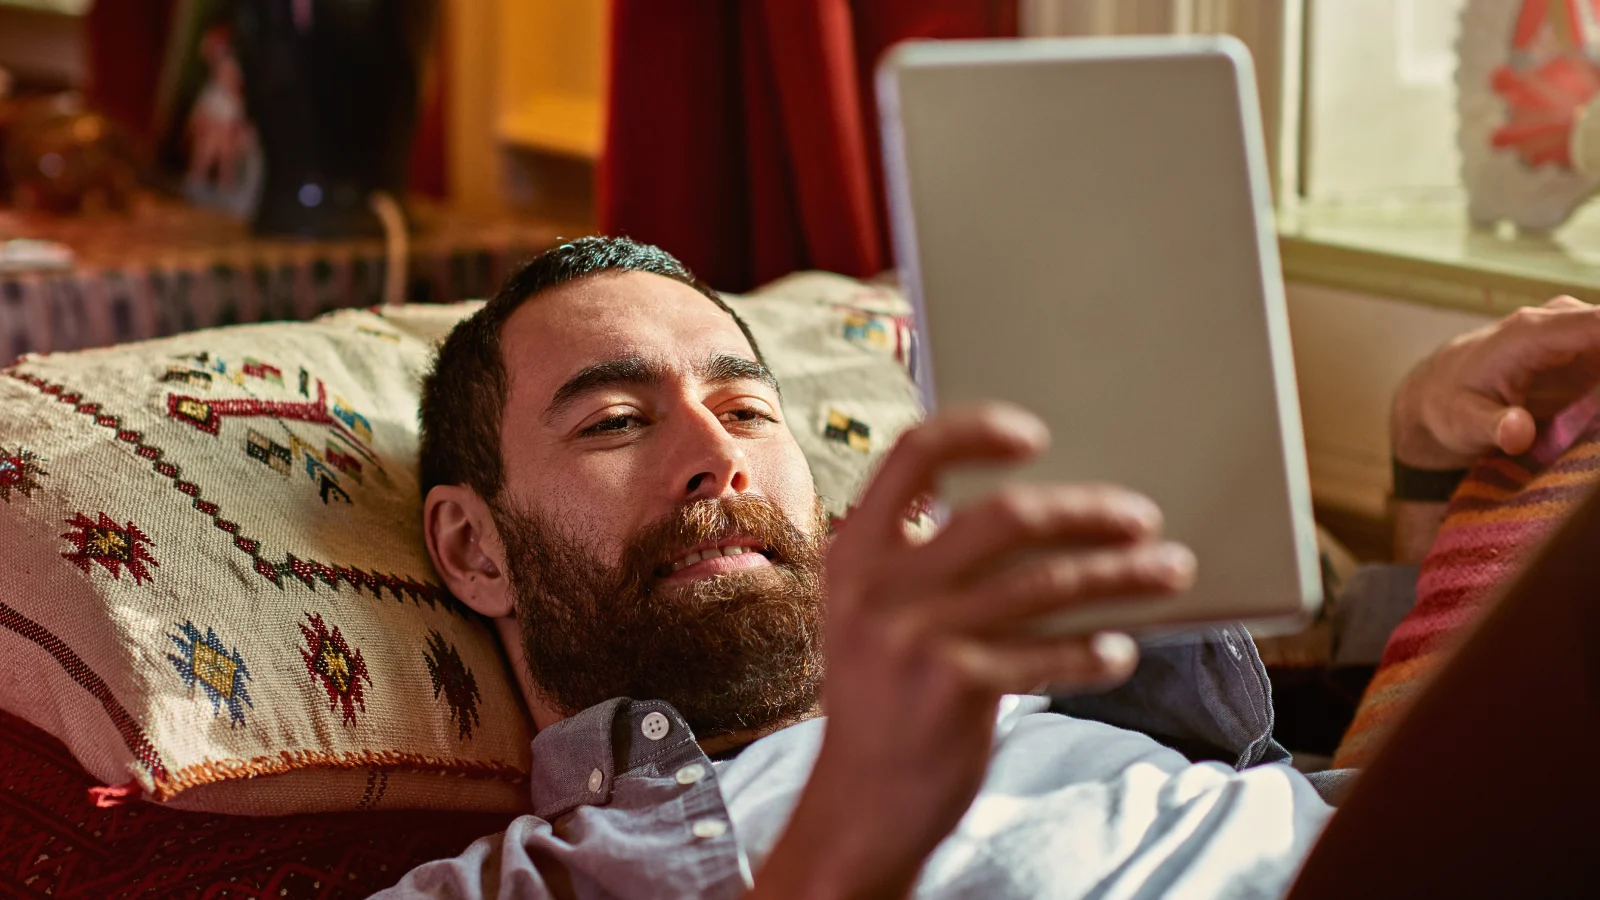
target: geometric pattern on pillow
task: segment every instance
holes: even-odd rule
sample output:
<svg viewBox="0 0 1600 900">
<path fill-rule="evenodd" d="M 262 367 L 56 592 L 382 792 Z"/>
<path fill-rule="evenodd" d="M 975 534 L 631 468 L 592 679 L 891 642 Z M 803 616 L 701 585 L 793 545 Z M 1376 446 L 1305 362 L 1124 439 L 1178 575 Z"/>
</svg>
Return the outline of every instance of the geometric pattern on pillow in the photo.
<svg viewBox="0 0 1600 900">
<path fill-rule="evenodd" d="M 61 738 L 90 772 L 110 785 L 133 784 L 148 798 L 191 808 L 269 814 L 358 807 L 523 809 L 530 726 L 491 629 L 438 585 L 421 542 L 416 457 L 416 389 L 432 345 L 372 312 L 347 310 L 310 323 L 239 326 L 100 350 L 24 358 L 0 374 L 0 569 L 0 704 Z"/>
<path fill-rule="evenodd" d="M 1382 742 L 1498 592 L 1510 585 L 1526 560 L 1600 480 L 1600 400 L 1581 400 L 1544 426 L 1534 447 L 1519 457 L 1492 452 L 1476 463 L 1452 497 L 1436 539 L 1419 569 L 1416 604 L 1391 634 L 1378 668 L 1334 757 L 1336 768 L 1364 768 L 1380 750 Z"/>
<path fill-rule="evenodd" d="M 144 803 L 102 808 L 86 802 L 86 794 L 97 782 L 76 763 L 63 744 L 21 720 L 0 711 L 0 843 L 0 896 L 88 900 L 315 897 L 330 900 L 365 897 L 394 883 L 406 872 L 423 862 L 458 855 L 474 840 L 505 829 L 511 813 L 377 811 L 272 817 L 245 817 L 171 809 Z"/>
</svg>

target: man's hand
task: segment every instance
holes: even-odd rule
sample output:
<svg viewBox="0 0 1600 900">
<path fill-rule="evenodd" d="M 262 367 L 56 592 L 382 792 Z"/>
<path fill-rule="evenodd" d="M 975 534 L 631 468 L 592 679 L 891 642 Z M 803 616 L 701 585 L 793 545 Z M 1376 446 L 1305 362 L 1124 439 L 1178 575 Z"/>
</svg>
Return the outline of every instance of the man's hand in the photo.
<svg viewBox="0 0 1600 900">
<path fill-rule="evenodd" d="M 1527 451 L 1534 443 L 1538 425 L 1600 385 L 1600 308 L 1569 297 L 1558 297 L 1538 307 L 1523 308 L 1496 323 L 1452 339 L 1408 375 L 1397 392 L 1390 421 L 1396 459 L 1415 468 L 1442 470 L 1468 467 L 1481 454 L 1497 449 L 1513 455 Z"/>
<path fill-rule="evenodd" d="M 1600 309 L 1570 297 L 1558 297 L 1539 307 L 1523 308 L 1496 323 L 1454 338 L 1413 370 L 1397 390 L 1391 413 L 1391 437 L 1396 460 L 1419 469 L 1446 470 L 1468 467 L 1478 456 L 1496 449 L 1516 455 L 1532 447 L 1540 424 L 1600 385 Z M 1444 516 L 1444 503 L 1399 502 L 1394 509 L 1394 556 L 1400 562 L 1421 562 L 1434 541 Z"/>
<path fill-rule="evenodd" d="M 1137 646 L 1124 634 L 1043 637 L 1026 630 L 1042 617 L 1092 601 L 1180 592 L 1192 583 L 1195 559 L 1185 547 L 1156 541 L 1161 515 L 1152 501 L 1120 488 L 1090 485 L 1016 485 L 958 510 L 940 533 L 925 543 L 912 542 L 903 529 L 904 512 L 949 469 L 958 465 L 1019 463 L 1041 451 L 1049 437 L 1038 419 L 1015 407 L 992 405 L 936 416 L 902 436 L 835 540 L 828 555 L 827 679 L 824 694 L 828 733 L 788 830 L 757 877 L 757 894 L 819 896 L 894 896 L 908 891 L 925 857 L 965 814 L 985 775 L 999 697 L 1051 685 L 1106 687 L 1129 677 L 1137 661 Z"/>
</svg>

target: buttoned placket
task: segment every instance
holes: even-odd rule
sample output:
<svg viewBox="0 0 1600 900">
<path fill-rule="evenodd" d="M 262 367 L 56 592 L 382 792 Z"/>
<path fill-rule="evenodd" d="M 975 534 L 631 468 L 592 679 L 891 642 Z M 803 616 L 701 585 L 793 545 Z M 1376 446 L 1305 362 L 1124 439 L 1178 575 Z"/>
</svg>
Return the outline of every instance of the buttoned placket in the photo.
<svg viewBox="0 0 1600 900">
<path fill-rule="evenodd" d="M 552 823 L 583 807 L 610 808 L 621 785 L 634 778 L 667 790 L 682 816 L 675 816 L 685 850 L 692 850 L 696 862 L 692 876 L 700 881 L 696 896 L 727 896 L 731 878 L 747 889 L 753 884 L 748 859 L 736 838 L 714 769 L 686 724 L 671 705 L 661 701 L 634 701 L 618 697 L 548 727 L 534 740 L 531 785 L 535 815 Z"/>
<path fill-rule="evenodd" d="M 720 849 L 737 854 L 741 880 L 748 889 L 753 883 L 748 861 L 733 832 L 729 815 L 710 761 L 694 738 L 687 725 L 670 705 L 659 701 L 639 701 L 631 704 L 629 715 L 632 725 L 629 734 L 643 739 L 632 739 L 625 777 L 636 773 L 671 777 L 681 791 L 678 797 L 683 813 L 683 822 L 695 844 L 713 852 Z M 724 841 L 732 846 L 721 847 Z"/>
</svg>

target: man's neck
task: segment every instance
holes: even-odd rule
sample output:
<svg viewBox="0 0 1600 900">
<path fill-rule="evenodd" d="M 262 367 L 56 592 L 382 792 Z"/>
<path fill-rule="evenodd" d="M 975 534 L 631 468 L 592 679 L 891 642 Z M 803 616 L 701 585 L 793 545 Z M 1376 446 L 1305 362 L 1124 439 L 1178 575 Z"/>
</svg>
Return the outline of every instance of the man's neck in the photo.
<svg viewBox="0 0 1600 900">
<path fill-rule="evenodd" d="M 713 735 L 696 739 L 702 750 L 708 757 L 728 756 L 761 738 L 793 725 L 821 715 L 820 705 L 796 716 L 757 728 L 745 729 Z"/>
</svg>

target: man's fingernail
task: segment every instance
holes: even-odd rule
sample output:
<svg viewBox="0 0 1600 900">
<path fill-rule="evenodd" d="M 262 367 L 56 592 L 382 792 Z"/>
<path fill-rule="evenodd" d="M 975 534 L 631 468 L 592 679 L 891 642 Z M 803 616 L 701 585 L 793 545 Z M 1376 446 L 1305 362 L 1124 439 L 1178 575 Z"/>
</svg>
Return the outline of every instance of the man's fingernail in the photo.
<svg viewBox="0 0 1600 900">
<path fill-rule="evenodd" d="M 1128 635 L 1120 632 L 1101 632 L 1094 635 L 1091 642 L 1092 650 L 1106 667 L 1121 668 L 1131 664 L 1137 659 L 1138 649 L 1136 642 Z"/>
<path fill-rule="evenodd" d="M 1197 562 L 1193 552 L 1184 545 L 1175 543 L 1167 543 L 1161 545 L 1156 552 L 1157 565 L 1169 576 L 1179 578 L 1188 577 L 1195 569 Z"/>
</svg>

